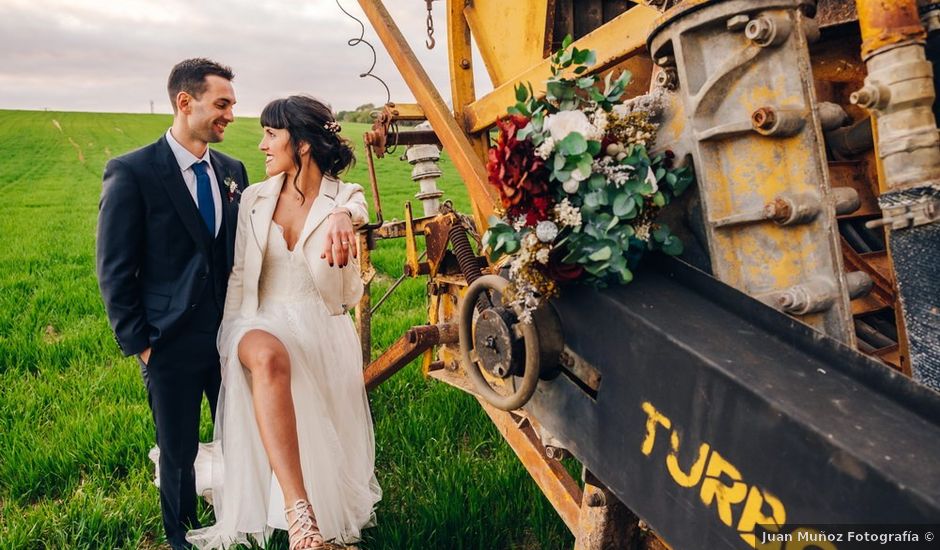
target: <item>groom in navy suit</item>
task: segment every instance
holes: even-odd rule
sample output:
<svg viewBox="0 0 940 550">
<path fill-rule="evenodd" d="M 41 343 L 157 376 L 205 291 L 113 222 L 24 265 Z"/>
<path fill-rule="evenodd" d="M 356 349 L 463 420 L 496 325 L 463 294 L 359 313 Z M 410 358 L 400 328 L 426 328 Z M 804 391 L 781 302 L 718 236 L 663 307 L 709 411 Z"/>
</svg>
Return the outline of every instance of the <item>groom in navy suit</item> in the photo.
<svg viewBox="0 0 940 550">
<path fill-rule="evenodd" d="M 172 68 L 167 87 L 174 111 L 173 126 L 153 144 L 111 160 L 105 169 L 98 222 L 96 264 L 100 289 L 116 341 L 125 355 L 137 355 L 153 415 L 160 450 L 159 471 L 161 508 L 167 539 L 174 549 L 190 547 L 185 539 L 187 529 L 197 526 L 195 482 L 193 466 L 198 448 L 198 433 L 202 395 L 207 398 L 214 419 L 220 384 L 220 368 L 216 342 L 233 256 L 239 196 L 249 181 L 243 163 L 209 148 L 207 144 L 221 142 L 227 125 L 232 122 L 235 100 L 232 69 L 206 59 L 188 59 Z"/>
</svg>

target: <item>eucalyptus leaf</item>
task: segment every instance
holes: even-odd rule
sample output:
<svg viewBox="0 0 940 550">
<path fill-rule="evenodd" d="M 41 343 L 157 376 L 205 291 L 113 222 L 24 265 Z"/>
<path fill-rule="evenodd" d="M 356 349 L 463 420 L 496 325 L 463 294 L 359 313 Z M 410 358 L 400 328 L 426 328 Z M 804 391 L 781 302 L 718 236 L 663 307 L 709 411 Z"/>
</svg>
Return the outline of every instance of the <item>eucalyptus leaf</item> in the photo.
<svg viewBox="0 0 940 550">
<path fill-rule="evenodd" d="M 681 255 L 684 249 L 682 242 L 679 238 L 671 234 L 665 241 L 662 246 L 662 251 L 668 255 L 676 256 Z"/>
<path fill-rule="evenodd" d="M 566 155 L 580 155 L 587 151 L 587 142 L 583 135 L 576 132 L 571 132 L 557 144 L 558 149 Z"/>
<path fill-rule="evenodd" d="M 634 198 L 628 193 L 619 193 L 613 201 L 612 208 L 613 213 L 617 216 L 626 216 L 634 209 L 636 204 Z"/>
<path fill-rule="evenodd" d="M 620 221 L 619 217 L 615 215 L 611 219 L 608 223 L 606 229 L 607 233 L 608 232 L 616 226 Z"/>
</svg>

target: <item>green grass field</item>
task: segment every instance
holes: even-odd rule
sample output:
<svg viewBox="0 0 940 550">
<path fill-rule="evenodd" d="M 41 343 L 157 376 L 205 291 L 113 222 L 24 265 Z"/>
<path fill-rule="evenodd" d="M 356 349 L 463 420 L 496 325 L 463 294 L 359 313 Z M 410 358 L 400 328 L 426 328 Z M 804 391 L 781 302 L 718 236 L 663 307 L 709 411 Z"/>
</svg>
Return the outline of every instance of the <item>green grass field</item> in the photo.
<svg viewBox="0 0 940 550">
<path fill-rule="evenodd" d="M 122 357 L 113 341 L 98 292 L 94 269 L 94 233 L 102 170 L 107 159 L 154 141 L 171 124 L 169 116 L 0 111 L 0 243 L 0 549 L 67 548 L 71 549 L 160 548 L 160 514 L 152 464 L 146 456 L 155 439 L 144 390 L 135 360 Z M 564 548 L 573 545 L 571 535 L 472 398 L 444 385 L 423 379 L 414 363 L 370 394 L 377 438 L 377 473 L 385 495 L 378 509 L 379 526 L 367 531 L 363 549 L 442 548 Z M 377 355 L 409 327 L 425 321 L 424 280 L 407 280 L 373 319 L 373 355 Z M 411 165 L 388 157 L 377 165 L 386 219 L 402 216 L 403 205 L 418 189 L 409 177 Z M 263 158 L 256 148 L 261 133 L 256 119 L 238 119 L 218 149 L 244 160 L 253 181 L 263 180 Z M 372 292 L 375 300 L 402 271 L 403 243 L 382 243 L 372 256 L 379 273 Z M 446 162 L 441 186 L 460 209 L 468 212 L 468 202 L 453 168 Z M 345 124 L 344 133 L 359 145 L 365 125 Z M 364 160 L 344 179 L 367 183 Z M 211 438 L 211 423 L 205 413 L 202 439 Z M 281 536 L 273 548 L 287 548 Z"/>
</svg>

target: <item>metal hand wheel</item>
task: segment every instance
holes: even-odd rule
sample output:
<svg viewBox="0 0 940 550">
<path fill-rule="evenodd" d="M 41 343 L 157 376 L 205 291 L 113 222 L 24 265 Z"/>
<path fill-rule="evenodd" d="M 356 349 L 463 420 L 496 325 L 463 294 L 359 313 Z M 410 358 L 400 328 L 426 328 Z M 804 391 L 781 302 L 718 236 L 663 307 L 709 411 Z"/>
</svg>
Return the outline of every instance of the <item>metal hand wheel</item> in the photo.
<svg viewBox="0 0 940 550">
<path fill-rule="evenodd" d="M 496 408 L 508 411 L 520 408 L 531 398 L 538 382 L 543 358 L 557 359 L 560 349 L 561 337 L 542 339 L 540 332 L 547 329 L 559 332 L 554 314 L 540 324 L 536 319 L 528 323 L 519 322 L 515 311 L 510 307 L 496 303 L 480 312 L 474 324 L 474 314 L 478 300 L 484 292 L 503 294 L 510 281 L 495 275 L 485 275 L 473 282 L 465 293 L 459 312 L 459 339 L 462 364 L 479 395 Z M 514 392 L 507 395 L 497 392 L 484 377 L 482 369 L 486 369 L 494 377 L 508 380 Z M 546 315 L 540 315 L 538 319 L 545 319 Z"/>
</svg>

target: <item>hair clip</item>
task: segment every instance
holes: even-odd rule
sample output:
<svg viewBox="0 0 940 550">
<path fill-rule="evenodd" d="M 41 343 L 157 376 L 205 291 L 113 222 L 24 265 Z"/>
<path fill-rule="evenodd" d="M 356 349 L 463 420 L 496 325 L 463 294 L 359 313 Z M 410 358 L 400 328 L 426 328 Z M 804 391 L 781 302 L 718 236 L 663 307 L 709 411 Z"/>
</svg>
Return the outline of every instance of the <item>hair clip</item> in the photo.
<svg viewBox="0 0 940 550">
<path fill-rule="evenodd" d="M 324 124 L 324 128 L 330 132 L 334 134 L 338 134 L 342 129 L 340 125 L 335 121 L 329 121 Z"/>
</svg>

